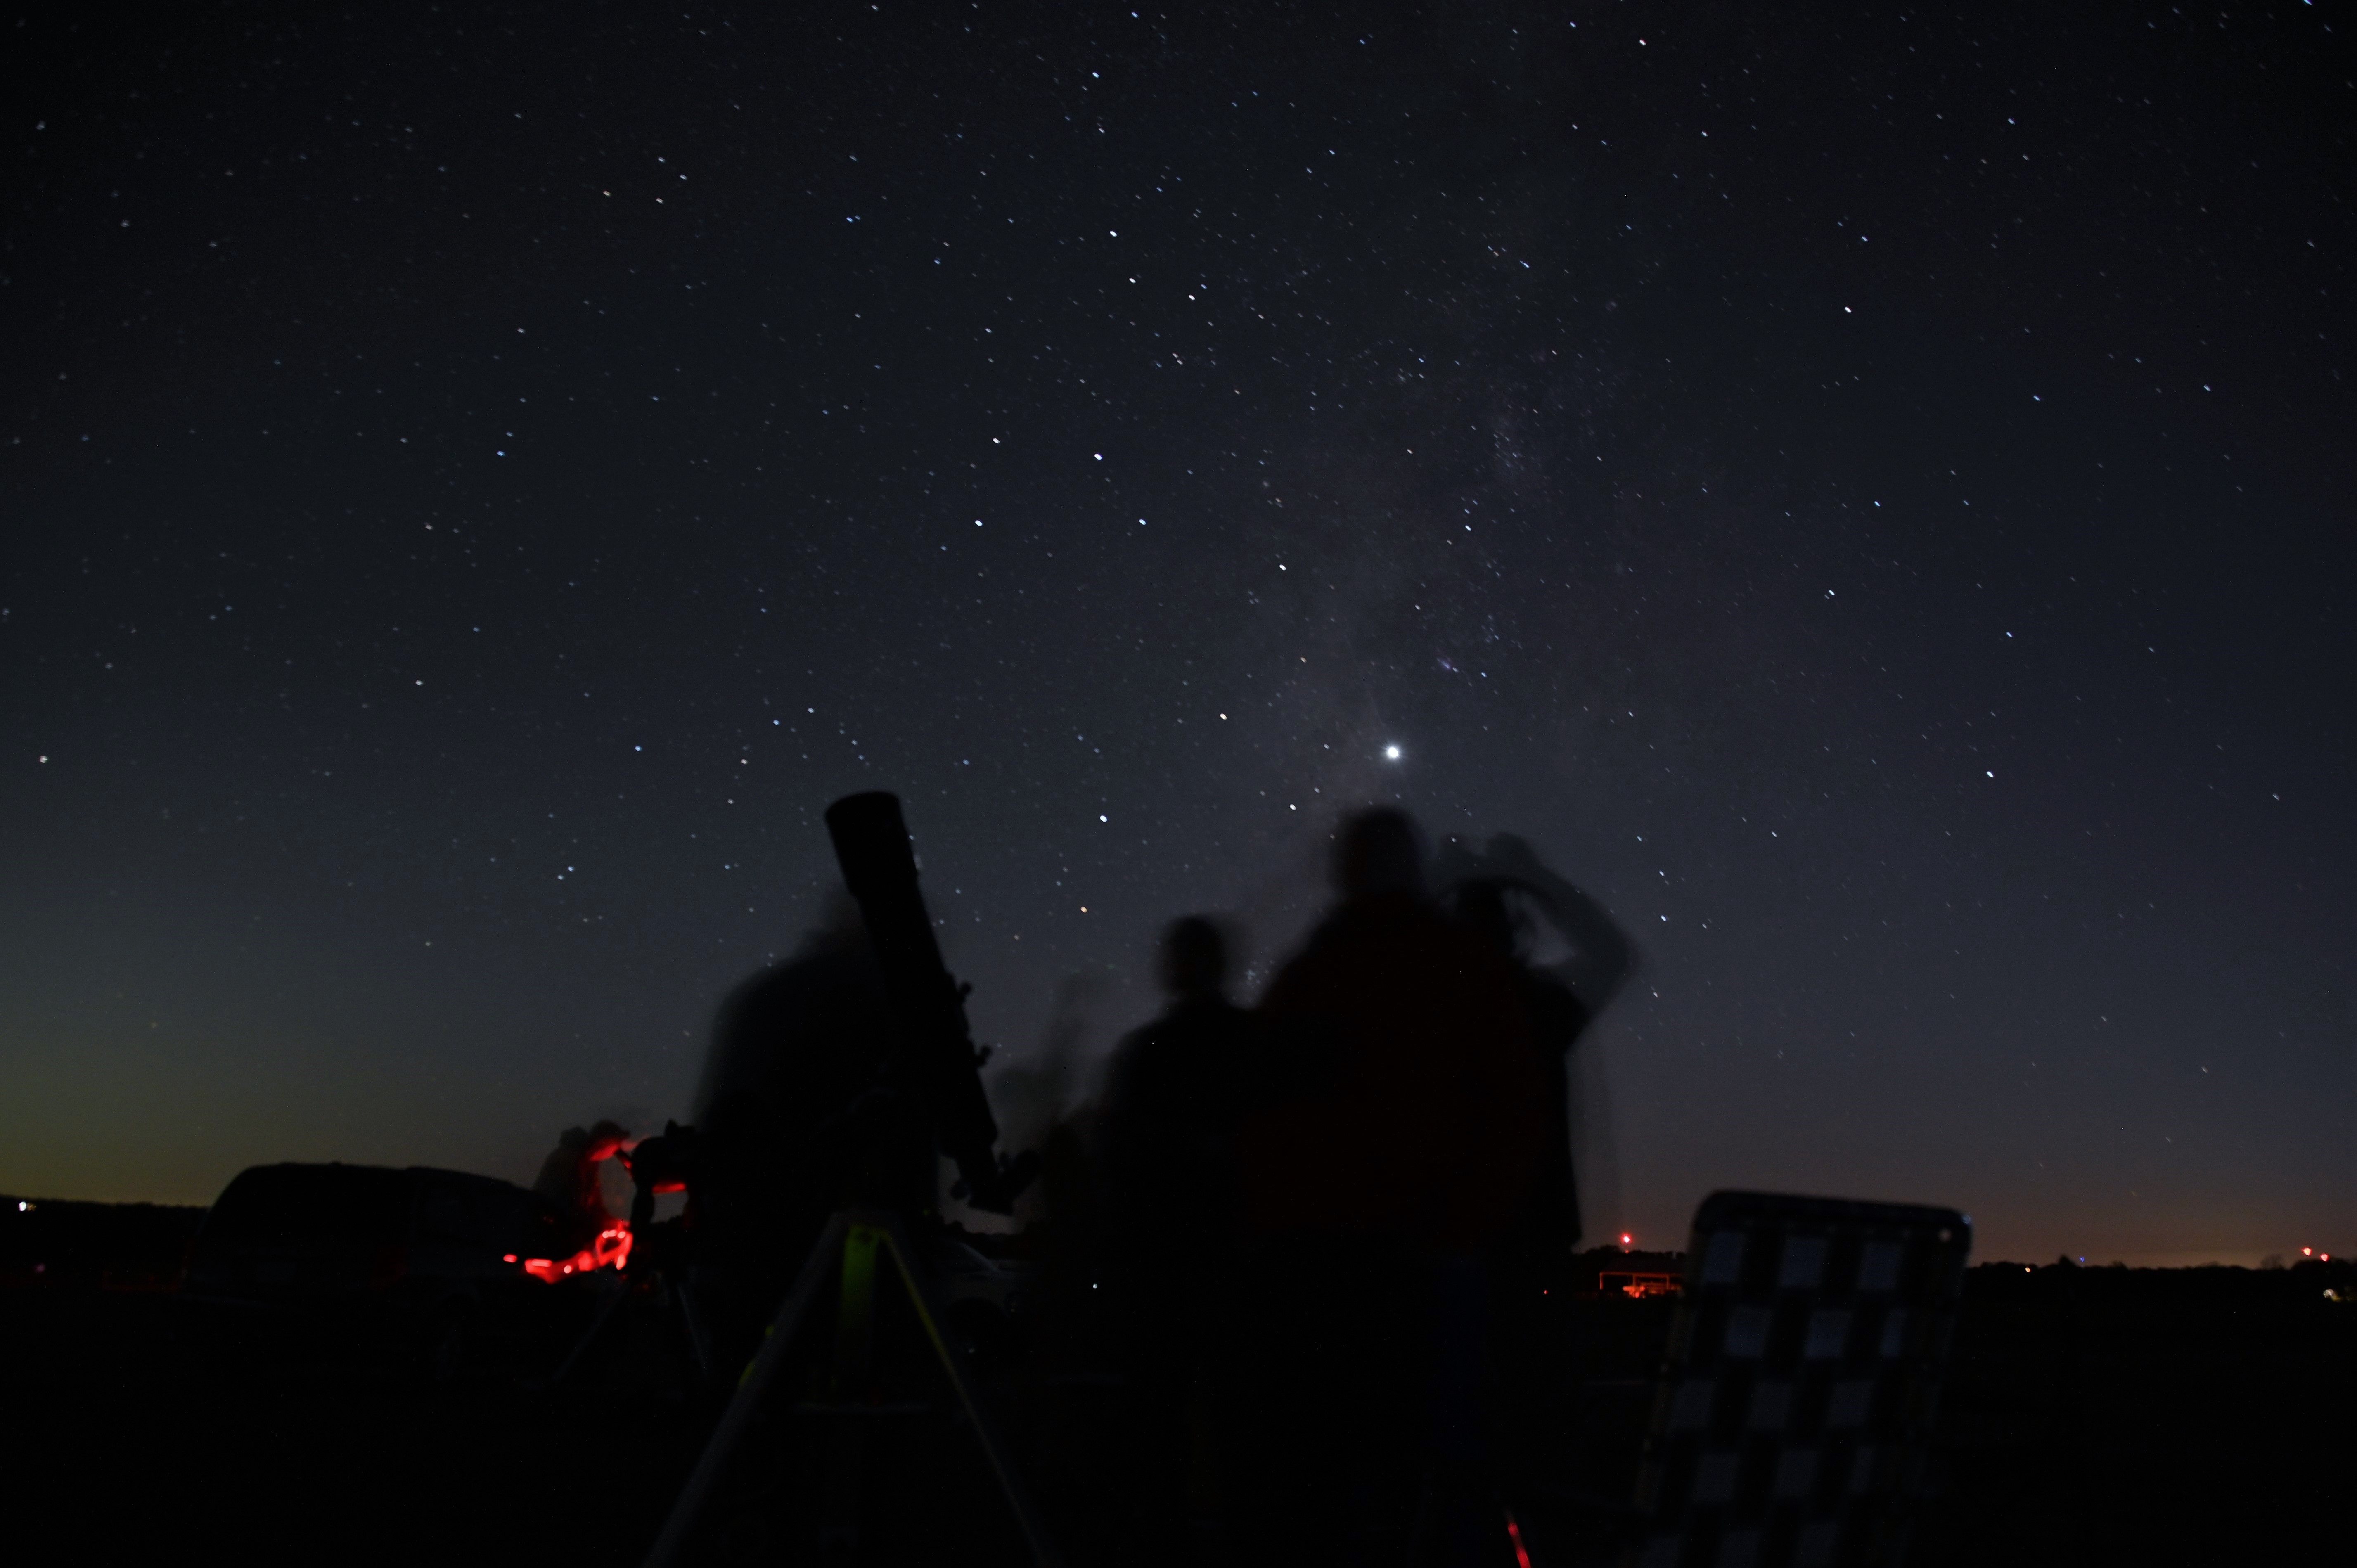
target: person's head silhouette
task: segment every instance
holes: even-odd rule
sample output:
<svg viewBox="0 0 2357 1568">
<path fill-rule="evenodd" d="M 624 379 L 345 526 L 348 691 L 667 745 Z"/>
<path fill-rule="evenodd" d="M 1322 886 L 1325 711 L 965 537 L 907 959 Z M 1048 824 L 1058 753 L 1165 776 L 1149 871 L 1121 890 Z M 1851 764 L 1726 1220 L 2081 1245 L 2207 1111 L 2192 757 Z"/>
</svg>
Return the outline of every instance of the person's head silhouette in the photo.
<svg viewBox="0 0 2357 1568">
<path fill-rule="evenodd" d="M 1372 807 L 1353 813 L 1345 819 L 1336 837 L 1332 874 L 1337 891 L 1346 899 L 1396 893 L 1420 895 L 1424 887 L 1424 848 L 1422 836 L 1412 818 L 1394 807 Z"/>
<path fill-rule="evenodd" d="M 1224 939 L 1217 926 L 1202 917 L 1189 916 L 1176 920 L 1164 931 L 1158 955 L 1159 978 L 1166 991 L 1179 1001 L 1211 1000 L 1223 996 L 1227 962 Z"/>
<path fill-rule="evenodd" d="M 583 1133 L 584 1155 L 589 1162 L 597 1162 L 612 1158 L 630 1138 L 630 1131 L 612 1120 L 601 1120 Z"/>
</svg>

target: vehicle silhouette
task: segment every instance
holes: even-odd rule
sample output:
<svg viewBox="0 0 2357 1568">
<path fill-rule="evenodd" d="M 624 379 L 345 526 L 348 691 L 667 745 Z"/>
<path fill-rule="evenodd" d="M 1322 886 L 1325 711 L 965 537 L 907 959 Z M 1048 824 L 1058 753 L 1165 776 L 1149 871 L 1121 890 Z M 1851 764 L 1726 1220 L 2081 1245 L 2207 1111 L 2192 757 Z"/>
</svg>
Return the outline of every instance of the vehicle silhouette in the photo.
<svg viewBox="0 0 2357 1568">
<path fill-rule="evenodd" d="M 542 1276 L 579 1245 L 570 1216 L 542 1195 L 497 1178 L 421 1166 L 403 1168 L 292 1163 L 252 1167 L 233 1178 L 209 1212 L 192 1249 L 179 1295 L 192 1327 L 287 1347 L 329 1343 L 363 1357 L 389 1352 L 441 1381 L 525 1355 L 561 1329 L 562 1310 Z"/>
</svg>

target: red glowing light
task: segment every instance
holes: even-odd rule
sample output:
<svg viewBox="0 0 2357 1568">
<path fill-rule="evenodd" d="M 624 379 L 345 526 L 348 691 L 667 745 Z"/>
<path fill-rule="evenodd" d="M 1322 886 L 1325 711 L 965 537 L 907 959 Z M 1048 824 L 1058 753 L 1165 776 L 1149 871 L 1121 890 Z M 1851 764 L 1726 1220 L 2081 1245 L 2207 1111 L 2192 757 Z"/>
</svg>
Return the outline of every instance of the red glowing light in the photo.
<svg viewBox="0 0 2357 1568">
<path fill-rule="evenodd" d="M 1632 1244 L 1632 1235 L 1629 1233 L 1622 1233 L 1620 1238 L 1620 1243 L 1625 1249 Z"/>
<path fill-rule="evenodd" d="M 619 1270 L 626 1264 L 633 1242 L 628 1220 L 609 1220 L 590 1245 L 564 1260 L 528 1258 L 522 1260 L 522 1272 L 547 1283 L 565 1277 L 609 1267 Z M 516 1262 L 514 1255 L 508 1255 L 504 1261 Z"/>
<path fill-rule="evenodd" d="M 1510 1510 L 1506 1515 L 1507 1529 L 1519 1568 L 1532 1568 L 1531 1559 L 1523 1541 L 1517 1522 Z"/>
<path fill-rule="evenodd" d="M 2304 1246 L 2301 1251 L 2303 1256 L 2313 1256 L 2312 1249 Z"/>
</svg>

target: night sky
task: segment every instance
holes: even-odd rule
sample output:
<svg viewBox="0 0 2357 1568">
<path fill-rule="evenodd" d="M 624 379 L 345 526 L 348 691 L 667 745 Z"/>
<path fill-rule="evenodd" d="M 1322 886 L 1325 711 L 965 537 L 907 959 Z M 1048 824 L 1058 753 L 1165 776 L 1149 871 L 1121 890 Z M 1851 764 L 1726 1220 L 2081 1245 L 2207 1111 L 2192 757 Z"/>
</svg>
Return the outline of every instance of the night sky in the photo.
<svg viewBox="0 0 2357 1568">
<path fill-rule="evenodd" d="M 565 1123 L 684 1115 L 717 999 L 808 927 L 834 875 L 820 811 L 848 790 L 899 791 L 1016 1136 L 1154 1004 L 1145 961 L 1168 917 L 1219 909 L 1247 928 L 1255 984 L 1315 914 L 1328 832 L 1347 805 L 1396 800 L 1438 834 L 1523 833 L 1635 935 L 1644 968 L 1586 1041 L 1591 1228 L 1675 1245 L 1696 1199 L 1721 1185 L 1956 1204 L 1975 1215 L 1981 1257 L 2188 1262 L 2357 1246 L 2357 1065 L 2351 1004 L 2353 157 L 2357 100 L 2346 6 L 1761 6 L 1577 2 L 1401 9 L 856 4 L 655 13 L 637 5 L 55 7 L 6 23 L 0 261 L 0 1189 L 203 1203 L 242 1165 L 283 1158 L 439 1164 L 525 1179 Z"/>
</svg>

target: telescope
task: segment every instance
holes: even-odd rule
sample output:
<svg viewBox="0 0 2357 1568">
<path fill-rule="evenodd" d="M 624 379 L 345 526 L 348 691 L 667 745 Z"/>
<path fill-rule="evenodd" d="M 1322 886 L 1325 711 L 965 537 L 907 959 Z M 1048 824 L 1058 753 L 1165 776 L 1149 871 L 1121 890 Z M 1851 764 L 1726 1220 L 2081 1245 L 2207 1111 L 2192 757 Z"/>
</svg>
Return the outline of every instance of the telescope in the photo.
<svg viewBox="0 0 2357 1568">
<path fill-rule="evenodd" d="M 856 1543 L 870 1430 L 879 1415 L 926 1411 L 930 1401 L 879 1397 L 874 1337 L 893 1325 L 916 1327 L 1022 1535 L 1032 1568 L 1058 1568 L 1058 1560 L 981 1394 L 943 1334 L 943 1305 L 929 1277 L 924 1230 L 912 1231 L 909 1197 L 881 1201 L 855 1187 L 823 1226 L 757 1348 L 645 1561 L 645 1568 L 671 1568 L 691 1551 L 709 1501 L 728 1511 L 725 1480 L 739 1445 L 779 1429 L 756 1419 L 775 1391 L 794 1381 L 782 1371 L 833 1309 L 832 1353 L 816 1372 L 818 1397 L 802 1399 L 791 1411 L 835 1425 L 821 1470 L 818 1537 L 822 1552 L 844 1561 L 845 1541 Z M 1039 1168 L 1036 1153 L 1007 1161 L 996 1152 L 997 1129 L 979 1077 L 988 1053 L 974 1047 L 963 1004 L 967 992 L 947 971 L 918 883 L 918 868 L 897 797 L 881 791 L 846 796 L 827 808 L 825 820 L 846 886 L 861 910 L 883 981 L 888 1030 L 880 1096 L 860 1100 L 888 1106 L 874 1134 L 895 1147 L 920 1130 L 959 1167 L 952 1193 L 975 1208 L 1006 1215 Z M 766 1516 L 774 1509 L 776 1453 L 759 1487 L 738 1489 L 737 1518 Z M 888 1317 L 877 1316 L 884 1298 L 897 1294 L 906 1304 Z"/>
<path fill-rule="evenodd" d="M 974 1047 L 963 1004 L 968 991 L 947 972 L 919 885 L 919 873 L 898 798 L 888 791 L 845 796 L 827 808 L 824 817 L 846 887 L 860 908 L 882 972 L 895 1040 L 894 1077 L 960 1174 L 951 1194 L 979 1209 L 1006 1215 L 1038 1172 L 1039 1157 L 1032 1151 L 1010 1161 L 996 1152 L 997 1129 L 979 1077 L 989 1052 Z"/>
</svg>

